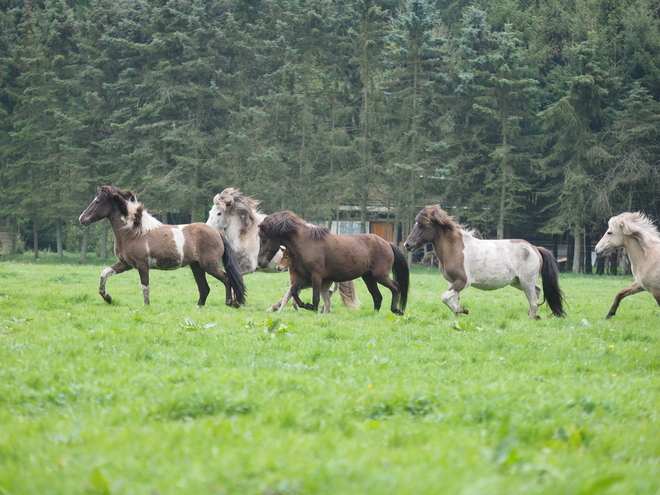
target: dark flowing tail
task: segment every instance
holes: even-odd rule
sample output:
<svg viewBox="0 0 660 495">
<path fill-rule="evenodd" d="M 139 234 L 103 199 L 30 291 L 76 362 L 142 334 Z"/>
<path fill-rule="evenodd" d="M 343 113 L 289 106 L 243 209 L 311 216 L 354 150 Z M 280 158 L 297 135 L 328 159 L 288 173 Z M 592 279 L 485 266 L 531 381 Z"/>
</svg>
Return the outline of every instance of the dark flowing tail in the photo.
<svg viewBox="0 0 660 495">
<path fill-rule="evenodd" d="M 360 301 L 357 294 L 353 280 L 345 282 L 338 282 L 338 288 L 342 301 L 343 305 L 348 309 L 355 310 L 360 307 Z"/>
<path fill-rule="evenodd" d="M 238 260 L 233 249 L 229 243 L 224 233 L 220 233 L 224 244 L 224 251 L 222 259 L 225 270 L 229 278 L 231 287 L 234 293 L 235 298 L 238 303 L 242 305 L 246 304 L 245 296 L 247 291 L 243 281 L 243 278 L 240 272 L 238 264 Z"/>
<path fill-rule="evenodd" d="M 406 309 L 409 287 L 409 269 L 406 257 L 398 246 L 394 243 L 390 243 L 394 256 L 394 263 L 392 269 L 394 279 L 397 283 L 399 287 L 398 302 L 399 308 L 402 312 Z"/>
<path fill-rule="evenodd" d="M 541 247 L 537 247 L 542 257 L 542 266 L 541 271 L 544 300 L 543 302 L 547 301 L 550 308 L 554 316 L 559 317 L 564 317 L 565 313 L 563 309 L 564 299 L 564 295 L 559 286 L 558 279 L 558 265 L 552 253 L 546 249 Z"/>
</svg>

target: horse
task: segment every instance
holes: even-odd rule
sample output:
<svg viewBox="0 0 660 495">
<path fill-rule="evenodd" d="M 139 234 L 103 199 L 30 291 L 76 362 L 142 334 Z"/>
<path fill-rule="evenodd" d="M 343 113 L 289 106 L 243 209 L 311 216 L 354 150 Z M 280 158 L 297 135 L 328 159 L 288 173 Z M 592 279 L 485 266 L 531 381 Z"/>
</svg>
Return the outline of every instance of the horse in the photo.
<svg viewBox="0 0 660 495">
<path fill-rule="evenodd" d="M 261 202 L 245 195 L 239 190 L 234 188 L 227 188 L 213 198 L 213 205 L 209 213 L 209 217 L 206 223 L 217 230 L 225 233 L 230 244 L 234 250 L 239 261 L 239 268 L 242 275 L 252 273 L 258 268 L 257 259 L 259 251 L 259 225 L 266 216 L 257 209 Z M 339 289 L 343 304 L 350 309 L 356 309 L 359 305 L 353 281 L 348 281 L 335 284 L 334 290 L 329 291 L 330 296 Z M 282 257 L 282 250 L 279 250 L 264 270 L 277 270 L 277 266 Z M 292 296 L 288 290 L 286 295 L 269 309 L 277 306 L 288 300 Z"/>
<path fill-rule="evenodd" d="M 354 283 L 335 283 L 334 288 L 326 292 L 321 292 L 321 297 L 324 302 L 322 313 L 329 313 L 331 307 L 330 298 L 335 291 L 339 290 L 344 306 L 350 309 L 358 309 L 360 304 L 359 300 L 356 293 Z M 291 289 L 301 277 L 292 264 L 293 259 L 290 252 L 285 248 L 281 248 L 282 256 L 275 269 L 281 272 L 289 270 L 290 280 L 290 287 L 285 296 L 279 301 L 270 307 L 267 311 L 282 311 L 292 296 Z M 300 289 L 310 288 L 311 284 L 309 282 Z M 298 306 L 295 301 L 292 304 L 294 309 L 298 310 Z"/>
<path fill-rule="evenodd" d="M 564 296 L 558 285 L 558 265 L 551 252 L 542 247 L 535 246 L 524 240 L 484 240 L 476 238 L 473 231 L 465 229 L 436 204 L 422 209 L 415 219 L 414 227 L 404 243 L 404 248 L 412 253 L 428 243 L 432 243 L 443 276 L 450 284 L 449 290 L 442 295 L 442 302 L 449 307 L 454 314 L 467 314 L 468 310 L 459 304 L 460 291 L 470 286 L 483 290 L 494 290 L 510 285 L 524 292 L 529 302 L 529 319 L 538 319 L 537 311 L 541 289 L 535 282 L 541 274 L 544 295 L 554 316 L 559 317 L 566 316 L 563 308 Z"/>
<path fill-rule="evenodd" d="M 311 226 L 289 210 L 272 214 L 266 217 L 259 226 L 260 247 L 257 264 L 261 267 L 266 267 L 282 245 L 292 254 L 292 265 L 301 277 L 290 288 L 292 296 L 299 307 L 317 312 L 321 294 L 328 289 L 332 282 L 340 282 L 349 281 L 361 277 L 365 283 L 372 297 L 375 310 L 379 310 L 383 298 L 377 284 L 382 284 L 392 292 L 391 312 L 402 315 L 406 307 L 409 287 L 409 271 L 405 254 L 395 245 L 374 234 L 360 234 L 334 235 L 324 226 Z M 298 292 L 306 283 L 311 283 L 313 294 L 311 304 L 301 302 Z M 394 281 L 389 277 L 390 271 L 394 272 Z"/>
<path fill-rule="evenodd" d="M 222 282 L 226 289 L 226 305 L 236 307 L 245 304 L 245 289 L 234 252 L 224 236 L 204 223 L 194 223 L 187 225 L 165 225 L 148 213 L 143 204 L 139 203 L 132 191 L 120 189 L 114 186 L 97 187 L 97 196 L 80 216 L 79 220 L 84 227 L 108 217 L 115 238 L 114 251 L 118 261 L 113 265 L 103 270 L 100 279 L 99 293 L 106 302 L 111 303 L 113 298 L 105 291 L 107 277 L 135 268 L 139 271 L 145 307 L 150 304 L 149 269 L 168 270 L 190 265 L 199 291 L 198 306 L 203 306 L 210 291 L 206 278 L 207 272 Z M 220 258 L 224 265 L 226 273 L 221 269 Z"/>
<path fill-rule="evenodd" d="M 614 316 L 622 299 L 628 296 L 644 291 L 650 292 L 656 301 L 660 305 L 660 256 L 660 234 L 651 220 L 641 212 L 625 212 L 611 218 L 608 222 L 608 229 L 595 247 L 596 256 L 601 257 L 606 255 L 618 248 L 623 247 L 630 258 L 632 271 L 635 282 L 624 289 L 618 292 L 610 309 L 605 318 L 609 319 Z"/>
<path fill-rule="evenodd" d="M 239 262 L 239 268 L 242 275 L 254 272 L 258 268 L 257 259 L 259 248 L 258 226 L 266 216 L 257 209 L 260 202 L 242 194 L 238 189 L 227 188 L 213 198 L 213 205 L 209 213 L 209 217 L 206 223 L 217 230 L 225 233 L 229 242 L 234 250 Z M 274 270 L 282 255 L 281 252 L 276 254 L 267 269 Z"/>
</svg>

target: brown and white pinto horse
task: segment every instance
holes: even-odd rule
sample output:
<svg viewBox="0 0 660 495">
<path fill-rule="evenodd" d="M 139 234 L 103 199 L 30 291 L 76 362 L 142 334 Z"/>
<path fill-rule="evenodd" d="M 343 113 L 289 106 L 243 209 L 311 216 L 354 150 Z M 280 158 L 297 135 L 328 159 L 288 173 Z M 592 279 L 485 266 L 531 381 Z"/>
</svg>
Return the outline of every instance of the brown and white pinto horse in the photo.
<svg viewBox="0 0 660 495">
<path fill-rule="evenodd" d="M 190 265 L 199 291 L 198 306 L 203 306 L 210 291 L 206 278 L 207 272 L 225 284 L 227 305 L 237 307 L 245 303 L 245 289 L 233 251 L 220 233 L 203 223 L 195 223 L 187 225 L 164 225 L 148 213 L 130 190 L 122 190 L 113 186 L 98 187 L 97 196 L 80 216 L 80 221 L 85 227 L 104 218 L 109 219 L 115 238 L 114 252 L 118 259 L 114 265 L 103 270 L 100 279 L 99 293 L 109 304 L 113 299 L 105 291 L 106 280 L 110 276 L 135 268 L 139 271 L 145 305 L 150 305 L 149 269 L 168 270 Z M 220 263 L 221 258 L 227 273 L 222 270 Z"/>
<path fill-rule="evenodd" d="M 442 301 L 455 313 L 468 313 L 467 309 L 459 305 L 459 295 L 462 290 L 470 286 L 483 290 L 493 290 L 510 285 L 524 292 L 529 302 L 529 319 L 536 319 L 541 288 L 536 285 L 536 281 L 541 275 L 544 295 L 554 316 L 561 317 L 565 315 L 563 308 L 563 296 L 558 283 L 558 265 L 552 254 L 547 249 L 535 246 L 524 240 L 483 240 L 475 238 L 472 231 L 465 230 L 449 215 L 437 205 L 424 207 L 416 217 L 414 227 L 403 246 L 409 251 L 416 251 L 428 243 L 432 243 L 444 278 L 450 283 L 449 290 L 443 294 Z"/>
<path fill-rule="evenodd" d="M 334 289 L 331 289 L 326 292 L 322 291 L 321 296 L 324 302 L 323 306 L 322 313 L 328 313 L 331 309 L 331 303 L 330 298 L 335 291 L 339 290 L 343 305 L 349 309 L 359 309 L 360 303 L 355 290 L 354 283 L 341 282 L 343 283 L 335 283 Z M 289 271 L 290 279 L 290 288 L 282 299 L 270 307 L 267 311 L 282 311 L 292 296 L 291 288 L 298 283 L 301 277 L 300 275 L 292 264 L 293 258 L 290 252 L 285 248 L 281 248 L 282 256 L 276 267 L 279 272 Z M 301 289 L 311 288 L 311 283 L 308 281 Z M 298 310 L 298 306 L 295 301 L 292 304 L 294 309 Z"/>
<path fill-rule="evenodd" d="M 284 211 L 267 216 L 259 226 L 260 246 L 258 261 L 259 267 L 265 267 L 283 245 L 292 255 L 292 265 L 301 277 L 291 288 L 292 296 L 300 308 L 317 311 L 321 294 L 329 289 L 332 282 L 343 282 L 362 277 L 374 301 L 374 310 L 380 310 L 382 297 L 377 284 L 385 285 L 392 293 L 391 311 L 396 314 L 403 314 L 407 301 L 409 282 L 409 272 L 406 258 L 398 247 L 373 234 L 334 235 L 325 227 L 311 226 L 290 211 Z M 302 303 L 297 292 L 310 281 L 313 291 L 312 304 Z M 389 277 L 390 271 L 394 273 L 394 281 Z"/>
<path fill-rule="evenodd" d="M 611 218 L 608 223 L 608 229 L 596 246 L 595 249 L 597 256 L 603 256 L 622 246 L 630 257 L 632 271 L 635 282 L 618 293 L 606 317 L 608 319 L 615 315 L 621 300 L 626 297 L 646 290 L 651 293 L 660 306 L 660 234 L 651 220 L 640 212 L 625 212 Z"/>
</svg>

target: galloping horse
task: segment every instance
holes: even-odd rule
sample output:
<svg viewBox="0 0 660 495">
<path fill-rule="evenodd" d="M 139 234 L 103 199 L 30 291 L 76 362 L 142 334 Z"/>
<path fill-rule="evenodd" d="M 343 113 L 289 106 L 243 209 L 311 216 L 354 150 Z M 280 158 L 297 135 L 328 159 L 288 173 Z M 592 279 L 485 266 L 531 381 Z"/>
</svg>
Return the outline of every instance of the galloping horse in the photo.
<svg viewBox="0 0 660 495">
<path fill-rule="evenodd" d="M 321 296 L 324 303 L 322 313 L 326 313 L 330 312 L 331 307 L 330 296 L 338 289 L 344 306 L 350 309 L 358 309 L 360 304 L 359 300 L 356 293 L 354 284 L 343 282 L 339 284 L 335 283 L 335 288 L 326 292 L 322 291 Z M 282 256 L 276 267 L 277 271 L 289 271 L 290 279 L 290 288 L 282 299 L 270 307 L 267 311 L 282 311 L 292 296 L 291 288 L 298 282 L 301 277 L 292 264 L 293 259 L 291 253 L 285 248 L 281 248 Z M 301 289 L 311 288 L 311 283 L 307 282 Z M 298 306 L 295 301 L 292 304 L 294 309 L 298 310 Z"/>
<path fill-rule="evenodd" d="M 598 257 L 603 256 L 622 246 L 630 257 L 632 271 L 635 282 L 618 293 L 606 317 L 608 319 L 615 315 L 621 300 L 626 297 L 644 291 L 649 291 L 660 306 L 660 234 L 650 219 L 640 212 L 625 212 L 611 218 L 608 223 L 608 230 L 596 245 L 595 250 Z"/>
<path fill-rule="evenodd" d="M 239 268 L 242 275 L 254 272 L 257 268 L 257 258 L 259 250 L 258 226 L 266 216 L 257 209 L 260 202 L 242 194 L 238 189 L 227 188 L 213 198 L 213 205 L 209 213 L 209 217 L 206 223 L 217 230 L 225 233 L 229 242 L 234 250 L 239 261 Z M 267 268 L 274 270 L 281 257 L 281 253 L 277 253 Z"/>
<path fill-rule="evenodd" d="M 403 246 L 409 251 L 415 251 L 428 243 L 432 243 L 444 278 L 451 284 L 449 290 L 443 294 L 442 301 L 456 314 L 469 312 L 459 304 L 459 294 L 465 288 L 471 286 L 483 290 L 493 290 L 510 285 L 524 292 L 529 302 L 529 319 L 537 319 L 538 298 L 541 290 L 535 283 L 540 274 L 542 279 L 544 295 L 554 316 L 561 317 L 565 316 L 563 308 L 563 295 L 558 284 L 558 268 L 556 260 L 547 249 L 535 246 L 524 240 L 483 240 L 475 238 L 472 231 L 465 230 L 449 215 L 437 205 L 424 207 L 416 217 L 414 227 Z"/>
<path fill-rule="evenodd" d="M 135 268 L 139 271 L 145 306 L 150 304 L 149 268 L 168 270 L 190 265 L 199 291 L 198 306 L 203 306 L 210 291 L 206 278 L 207 272 L 225 284 L 227 305 L 237 307 L 245 303 L 245 289 L 233 250 L 219 232 L 203 223 L 176 226 L 163 224 L 148 213 L 130 190 L 121 190 L 113 186 L 98 187 L 97 196 L 78 219 L 85 227 L 104 218 L 109 219 L 115 238 L 114 252 L 118 259 L 117 263 L 103 270 L 100 279 L 99 293 L 108 304 L 113 300 L 105 290 L 106 280 L 110 276 Z M 221 258 L 227 273 L 221 269 Z"/>
<path fill-rule="evenodd" d="M 258 210 L 260 202 L 248 196 L 243 195 L 240 190 L 233 188 L 227 188 L 213 198 L 213 206 L 209 212 L 209 217 L 206 223 L 217 230 L 226 234 L 228 241 L 234 250 L 239 261 L 239 268 L 242 275 L 254 272 L 258 268 L 257 259 L 259 252 L 259 225 L 266 216 Z M 350 309 L 356 309 L 359 304 L 353 281 L 347 281 L 336 284 L 330 295 L 339 290 L 344 305 Z M 276 253 L 266 269 L 275 270 L 282 257 L 282 250 Z M 286 301 L 291 297 L 290 289 L 284 297 L 272 306 L 270 310 Z"/>
<path fill-rule="evenodd" d="M 321 294 L 328 289 L 332 282 L 343 282 L 362 277 L 374 301 L 374 310 L 380 310 L 382 297 L 377 284 L 385 285 L 392 293 L 391 312 L 402 315 L 406 305 L 409 286 L 409 271 L 405 256 L 398 247 L 373 234 L 334 235 L 325 227 L 311 226 L 290 211 L 284 211 L 267 216 L 259 226 L 260 247 L 258 261 L 259 267 L 265 267 L 282 246 L 290 251 L 293 259 L 292 265 L 301 277 L 290 288 L 293 298 L 301 308 L 317 311 Z M 311 282 L 313 293 L 312 304 L 305 304 L 300 300 L 298 292 L 308 281 Z M 389 276 L 390 270 L 394 275 L 394 281 Z"/>
</svg>

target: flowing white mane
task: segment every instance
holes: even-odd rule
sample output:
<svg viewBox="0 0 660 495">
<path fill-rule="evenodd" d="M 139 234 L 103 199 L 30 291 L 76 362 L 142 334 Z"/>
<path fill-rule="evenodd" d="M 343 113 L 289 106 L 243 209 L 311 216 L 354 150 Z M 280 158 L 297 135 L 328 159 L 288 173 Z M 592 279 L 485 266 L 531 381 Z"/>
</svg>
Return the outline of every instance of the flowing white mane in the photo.
<svg viewBox="0 0 660 495">
<path fill-rule="evenodd" d="M 137 235 L 143 235 L 152 230 L 162 226 L 162 223 L 150 214 L 147 211 L 143 204 L 136 201 L 126 201 L 126 205 L 128 214 L 122 218 L 126 224 L 124 228 L 133 232 Z"/>
<path fill-rule="evenodd" d="M 610 219 L 609 225 L 612 230 L 620 229 L 624 235 L 634 236 L 639 241 L 643 248 L 648 248 L 651 243 L 660 243 L 660 234 L 653 221 L 641 212 L 624 212 Z"/>
</svg>

